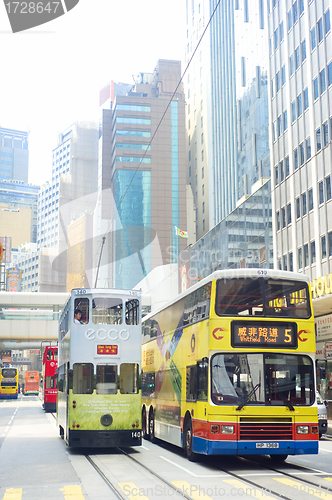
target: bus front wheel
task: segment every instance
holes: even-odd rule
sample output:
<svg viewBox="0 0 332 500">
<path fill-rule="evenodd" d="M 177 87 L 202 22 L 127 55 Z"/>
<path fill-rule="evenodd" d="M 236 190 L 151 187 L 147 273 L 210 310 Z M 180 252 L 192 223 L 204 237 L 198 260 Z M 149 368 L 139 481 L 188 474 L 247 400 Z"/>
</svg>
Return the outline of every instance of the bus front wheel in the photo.
<svg viewBox="0 0 332 500">
<path fill-rule="evenodd" d="M 197 461 L 198 455 L 192 450 L 193 436 L 192 423 L 190 418 L 187 419 L 184 429 L 184 448 L 185 454 L 189 461 L 193 462 Z"/>
</svg>

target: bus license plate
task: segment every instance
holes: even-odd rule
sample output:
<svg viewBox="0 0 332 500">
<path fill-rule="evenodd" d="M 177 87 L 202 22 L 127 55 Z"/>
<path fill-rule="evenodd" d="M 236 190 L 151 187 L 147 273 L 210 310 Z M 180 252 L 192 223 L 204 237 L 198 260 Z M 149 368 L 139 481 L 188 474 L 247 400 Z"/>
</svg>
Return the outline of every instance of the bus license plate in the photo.
<svg viewBox="0 0 332 500">
<path fill-rule="evenodd" d="M 268 443 L 256 443 L 256 448 L 279 448 L 279 443 L 270 443 L 266 442 Z"/>
</svg>

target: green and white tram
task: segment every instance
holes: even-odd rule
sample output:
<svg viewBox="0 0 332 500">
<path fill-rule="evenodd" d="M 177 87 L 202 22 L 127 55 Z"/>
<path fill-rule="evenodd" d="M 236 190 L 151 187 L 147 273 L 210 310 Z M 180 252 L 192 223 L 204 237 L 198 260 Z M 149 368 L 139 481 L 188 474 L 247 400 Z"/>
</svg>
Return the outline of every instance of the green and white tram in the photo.
<svg viewBox="0 0 332 500">
<path fill-rule="evenodd" d="M 139 380 L 141 353 L 141 292 L 133 290 L 98 289 L 73 289 L 60 318 L 59 325 L 59 339 L 57 421 L 60 434 L 70 447 L 108 447 L 141 445 L 142 438 L 141 425 L 141 392 L 139 388 Z"/>
</svg>

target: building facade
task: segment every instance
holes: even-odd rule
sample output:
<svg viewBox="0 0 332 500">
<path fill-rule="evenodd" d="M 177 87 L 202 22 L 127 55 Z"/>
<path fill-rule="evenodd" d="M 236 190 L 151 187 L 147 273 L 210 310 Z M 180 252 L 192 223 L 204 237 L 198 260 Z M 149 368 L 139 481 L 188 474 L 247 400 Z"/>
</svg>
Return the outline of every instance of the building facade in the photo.
<svg viewBox="0 0 332 500">
<path fill-rule="evenodd" d="M 0 180 L 13 180 L 22 181 L 28 185 L 29 161 L 28 138 L 28 133 L 26 132 L 10 129 L 0 127 Z"/>
<path fill-rule="evenodd" d="M 112 83 L 100 93 L 103 106 L 102 117 L 102 132 L 99 163 L 99 191 L 102 197 L 101 217 L 106 223 L 104 231 L 106 238 L 104 256 L 105 261 L 111 264 L 105 268 L 107 275 L 101 273 L 100 279 L 106 280 L 109 286 L 120 288 L 132 288 L 154 268 L 163 263 L 175 262 L 177 253 L 186 244 L 175 234 L 175 227 L 185 231 L 187 227 L 186 188 L 185 115 L 185 104 L 181 81 L 181 65 L 179 61 L 159 60 L 153 73 L 141 73 L 136 77 L 134 85 L 116 85 Z"/>
<path fill-rule="evenodd" d="M 270 97 L 270 139 L 271 161 L 273 169 L 272 188 L 274 264 L 276 268 L 306 273 L 310 278 L 317 326 L 317 356 L 319 368 L 318 383 L 325 398 L 332 399 L 332 364 L 328 347 L 332 341 L 332 334 L 328 327 L 332 310 L 331 292 L 332 280 L 332 197 L 331 179 L 332 151 L 331 145 L 332 133 L 332 46 L 330 0 L 317 2 L 312 0 L 282 1 L 274 0 L 268 3 Z"/>
</svg>

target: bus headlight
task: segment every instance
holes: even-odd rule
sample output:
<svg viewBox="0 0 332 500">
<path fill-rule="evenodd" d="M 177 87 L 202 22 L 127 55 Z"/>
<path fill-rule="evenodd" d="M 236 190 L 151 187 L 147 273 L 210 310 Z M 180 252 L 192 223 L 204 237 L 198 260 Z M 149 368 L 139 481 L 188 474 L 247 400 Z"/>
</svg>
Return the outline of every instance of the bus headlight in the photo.
<svg viewBox="0 0 332 500">
<path fill-rule="evenodd" d="M 221 428 L 221 433 L 224 434 L 234 434 L 234 426 L 232 425 L 222 425 Z"/>
<path fill-rule="evenodd" d="M 220 430 L 219 425 L 213 424 L 212 424 L 210 429 L 211 431 L 211 433 L 215 434 L 219 433 Z"/>
<path fill-rule="evenodd" d="M 297 425 L 296 432 L 297 430 L 297 434 L 309 434 L 309 426 L 307 425 Z"/>
</svg>

